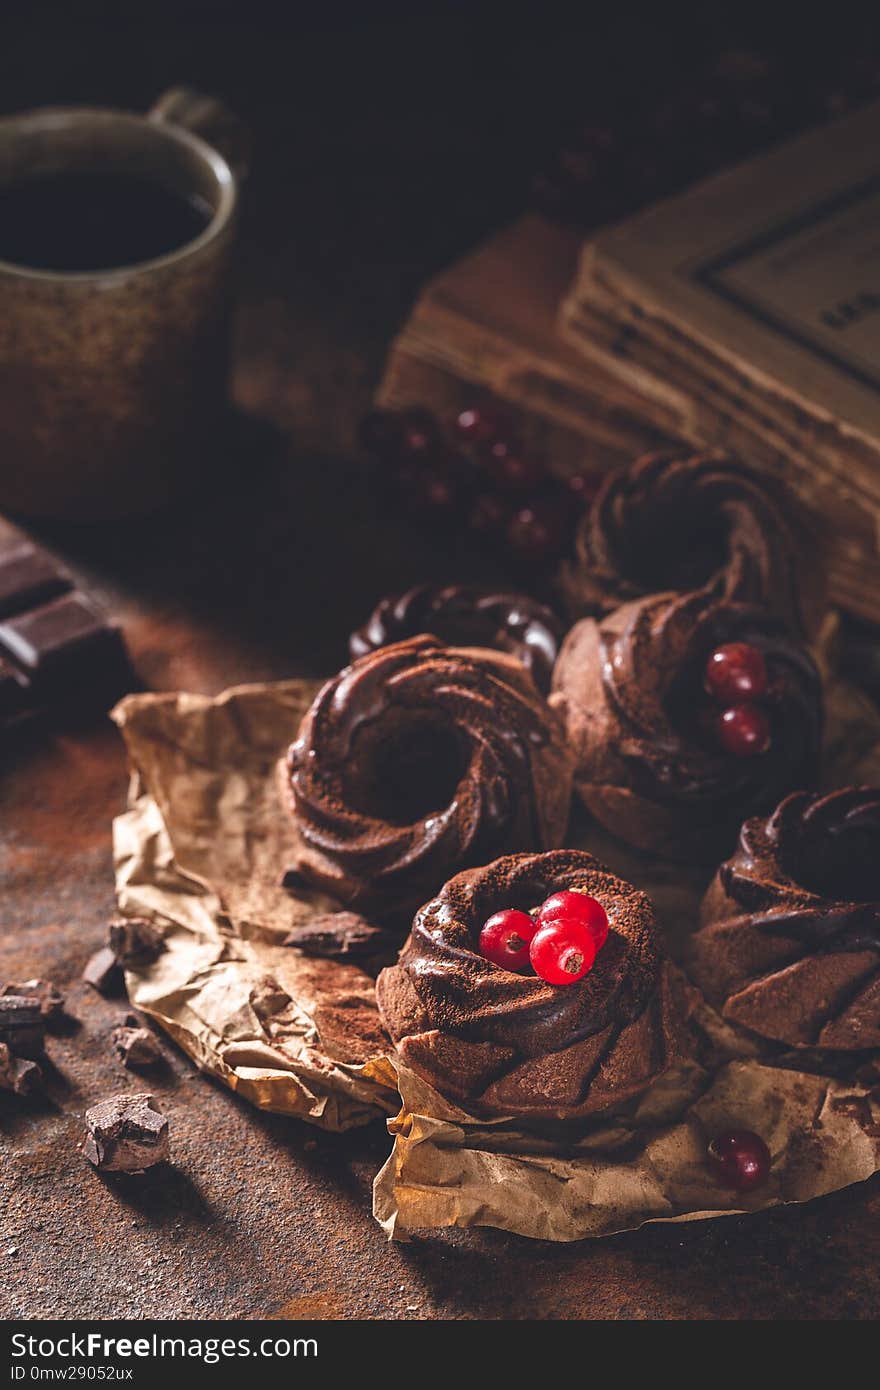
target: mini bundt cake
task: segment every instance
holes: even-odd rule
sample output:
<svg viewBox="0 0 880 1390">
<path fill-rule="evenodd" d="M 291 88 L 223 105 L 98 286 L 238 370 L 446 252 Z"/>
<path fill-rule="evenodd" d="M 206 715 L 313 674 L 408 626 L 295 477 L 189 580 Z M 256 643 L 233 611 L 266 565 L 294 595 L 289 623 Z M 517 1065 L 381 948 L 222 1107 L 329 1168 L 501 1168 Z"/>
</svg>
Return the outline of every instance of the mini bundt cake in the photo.
<svg viewBox="0 0 880 1390">
<path fill-rule="evenodd" d="M 611 831 L 633 845 L 674 859 L 700 861 L 728 854 L 744 817 L 771 807 L 792 787 L 809 786 L 815 776 L 821 740 L 823 706 L 820 677 L 810 656 L 778 622 L 759 610 L 698 592 L 688 595 L 662 594 L 627 603 L 601 620 L 583 619 L 567 635 L 555 668 L 551 704 L 563 714 L 575 760 L 575 788 L 591 814 Z"/>
<path fill-rule="evenodd" d="M 848 788 L 823 795 L 799 792 L 788 796 L 768 818 L 752 818 L 744 824 L 736 852 L 719 870 L 703 902 L 701 930 L 694 937 L 691 950 L 692 975 L 708 999 L 727 1018 L 768 1039 L 798 1047 L 812 1046 L 845 1050 L 880 1047 L 880 788 Z"/>
<path fill-rule="evenodd" d="M 557 846 L 565 834 L 571 797 L 571 759 L 560 717 L 550 709 L 519 660 L 498 651 L 446 647 L 432 636 L 424 635 L 371 652 L 336 675 L 317 695 L 287 756 L 285 774 L 300 845 L 293 869 L 303 879 L 349 906 L 394 914 L 412 910 L 431 896 L 450 873 L 504 852 Z"/>
<path fill-rule="evenodd" d="M 581 1120 L 618 1105 L 641 1092 L 667 1068 L 680 1049 L 680 1020 L 675 992 L 657 943 L 653 908 L 647 896 L 606 869 L 584 851 L 558 850 L 547 853 L 510 855 L 453 877 L 418 913 L 397 964 L 381 972 L 376 986 L 380 1013 L 403 1062 L 445 1096 L 478 1116 L 514 1116 L 529 1120 L 557 1122 Z M 487 920 L 501 909 L 533 910 L 550 895 L 566 890 L 590 894 L 603 906 L 608 919 L 608 934 L 588 974 L 565 986 L 494 964 L 480 952 L 480 932 Z"/>
<path fill-rule="evenodd" d="M 457 585 L 442 586 L 419 585 L 400 594 L 383 599 L 376 607 L 365 624 L 350 635 L 349 646 L 351 658 L 357 659 L 376 649 L 422 633 L 429 633 L 452 645 L 491 648 L 509 652 L 525 666 L 542 692 L 547 692 L 563 631 L 561 623 L 551 609 L 530 596 Z"/>
<path fill-rule="evenodd" d="M 572 616 L 602 615 L 630 600 L 663 591 L 689 592 L 698 589 L 729 600 L 763 607 L 779 617 L 794 635 L 813 638 L 827 607 L 823 567 L 816 563 L 816 543 L 792 495 L 741 463 L 714 452 L 685 457 L 671 452 L 647 455 L 607 477 L 579 526 L 574 559 L 563 571 L 562 586 Z"/>
</svg>

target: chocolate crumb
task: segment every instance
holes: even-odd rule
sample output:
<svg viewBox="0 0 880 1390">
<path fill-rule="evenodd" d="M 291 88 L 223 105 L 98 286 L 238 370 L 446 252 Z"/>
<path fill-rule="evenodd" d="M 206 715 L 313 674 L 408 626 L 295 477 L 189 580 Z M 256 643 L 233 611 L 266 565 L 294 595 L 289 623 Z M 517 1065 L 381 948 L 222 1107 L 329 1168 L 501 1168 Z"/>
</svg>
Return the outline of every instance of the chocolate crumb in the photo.
<svg viewBox="0 0 880 1390">
<path fill-rule="evenodd" d="M 283 945 L 295 948 L 310 956 L 347 960 L 360 959 L 396 949 L 396 939 L 392 933 L 372 925 L 357 913 L 343 911 L 318 915 L 305 924 L 292 929 L 284 939 Z"/>
<path fill-rule="evenodd" d="M 113 951 L 108 947 L 102 947 L 91 956 L 82 974 L 82 979 L 93 987 L 104 997 L 117 997 L 124 992 L 124 975 Z"/>
<path fill-rule="evenodd" d="M 81 1146 L 84 1156 L 101 1172 L 138 1173 L 170 1158 L 168 1120 L 157 1107 L 150 1093 L 119 1094 L 100 1102 L 85 1112 L 86 1136 Z"/>
<path fill-rule="evenodd" d="M 117 917 L 110 922 L 108 930 L 108 945 L 119 965 L 124 968 L 149 964 L 156 959 L 164 948 L 162 931 L 149 919 Z"/>
<path fill-rule="evenodd" d="M 153 1034 L 141 1025 L 136 1016 L 129 1014 L 122 1024 L 113 1029 L 111 1036 L 111 1042 L 118 1059 L 127 1067 L 135 1070 L 154 1066 L 162 1061 L 162 1052 Z"/>
<path fill-rule="evenodd" d="M 0 1089 L 22 1096 L 30 1094 L 43 1087 L 43 1075 L 41 1069 L 35 1061 L 15 1056 L 6 1043 L 0 1042 Z"/>
</svg>

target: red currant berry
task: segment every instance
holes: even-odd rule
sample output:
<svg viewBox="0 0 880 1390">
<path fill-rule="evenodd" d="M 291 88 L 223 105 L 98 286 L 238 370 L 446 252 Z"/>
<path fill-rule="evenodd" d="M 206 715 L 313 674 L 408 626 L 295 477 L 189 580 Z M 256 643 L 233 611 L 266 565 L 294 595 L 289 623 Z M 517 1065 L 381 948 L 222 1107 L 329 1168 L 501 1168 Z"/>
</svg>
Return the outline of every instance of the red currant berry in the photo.
<svg viewBox="0 0 880 1390">
<path fill-rule="evenodd" d="M 536 931 L 536 921 L 527 913 L 513 909 L 505 909 L 494 914 L 485 923 L 480 934 L 480 949 L 483 956 L 497 966 L 514 972 L 524 970 L 529 962 L 529 945 Z"/>
<path fill-rule="evenodd" d="M 769 749 L 771 741 L 770 724 L 766 714 L 759 706 L 749 703 L 742 703 L 723 711 L 718 718 L 717 725 L 719 741 L 726 752 L 737 757 L 745 757 L 763 754 Z"/>
<path fill-rule="evenodd" d="M 358 442 L 363 449 L 379 458 L 395 457 L 399 449 L 402 433 L 400 417 L 391 412 L 378 410 L 370 412 L 362 418 L 358 427 Z"/>
<path fill-rule="evenodd" d="M 404 428 L 399 447 L 400 456 L 407 459 L 414 459 L 429 456 L 433 449 L 433 441 L 429 433 L 418 426 L 411 425 Z"/>
<path fill-rule="evenodd" d="M 556 985 L 570 985 L 584 977 L 592 967 L 596 956 L 596 946 L 591 931 L 583 922 L 573 918 L 561 918 L 540 926 L 532 938 L 529 951 L 531 963 L 537 975 L 549 983 Z"/>
<path fill-rule="evenodd" d="M 455 428 L 460 438 L 471 444 L 485 444 L 498 438 L 504 430 L 504 420 L 500 412 L 490 405 L 480 407 L 472 406 L 461 411 L 455 420 Z"/>
<path fill-rule="evenodd" d="M 719 1181 L 725 1185 L 741 1193 L 750 1192 L 764 1183 L 769 1173 L 772 1159 L 767 1146 L 761 1137 L 752 1131 L 741 1129 L 732 1129 L 716 1136 L 708 1146 L 708 1162 Z"/>
<path fill-rule="evenodd" d="M 557 508 L 541 499 L 519 509 L 512 518 L 508 528 L 508 542 L 516 557 L 531 565 L 542 565 L 558 557 L 563 550 L 566 538 L 566 530 L 563 517 Z"/>
<path fill-rule="evenodd" d="M 468 523 L 471 529 L 480 534 L 492 535 L 502 532 L 507 526 L 510 516 L 509 506 L 502 499 L 491 493 L 478 494 L 473 502 L 468 517 Z"/>
<path fill-rule="evenodd" d="M 768 683 L 766 666 L 763 654 L 755 647 L 743 642 L 732 642 L 719 647 L 710 655 L 705 672 L 705 686 L 708 693 L 721 704 L 734 705 L 761 698 L 766 692 Z"/>
<path fill-rule="evenodd" d="M 609 926 L 607 914 L 599 901 L 585 892 L 563 890 L 548 897 L 539 909 L 538 916 L 539 927 L 561 920 L 581 922 L 590 932 L 597 952 L 602 948 L 608 936 Z"/>
<path fill-rule="evenodd" d="M 453 479 L 435 467 L 426 467 L 413 474 L 403 473 L 407 501 L 415 513 L 429 517 L 447 517 L 455 511 L 458 501 L 458 490 Z"/>
<path fill-rule="evenodd" d="M 601 474 L 582 473 L 569 476 L 563 482 L 568 495 L 579 509 L 585 509 L 592 501 L 598 492 L 602 482 Z"/>
<path fill-rule="evenodd" d="M 546 478 L 545 468 L 540 462 L 511 449 L 506 445 L 494 445 L 486 457 L 487 472 L 498 487 L 504 491 L 515 493 L 533 491 L 541 486 Z"/>
</svg>

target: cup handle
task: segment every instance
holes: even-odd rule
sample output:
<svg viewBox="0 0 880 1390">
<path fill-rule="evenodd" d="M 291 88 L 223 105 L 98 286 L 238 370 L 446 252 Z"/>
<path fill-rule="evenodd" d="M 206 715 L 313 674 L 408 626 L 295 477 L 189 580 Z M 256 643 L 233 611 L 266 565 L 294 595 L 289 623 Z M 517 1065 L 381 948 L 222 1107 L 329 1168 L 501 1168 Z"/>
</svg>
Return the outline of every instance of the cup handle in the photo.
<svg viewBox="0 0 880 1390">
<path fill-rule="evenodd" d="M 221 153 L 238 179 L 244 179 L 249 171 L 251 159 L 251 140 L 244 123 L 219 100 L 190 87 L 178 86 L 169 89 L 162 93 L 147 114 L 149 119 L 155 122 L 166 122 L 183 128 L 199 136 Z"/>
</svg>

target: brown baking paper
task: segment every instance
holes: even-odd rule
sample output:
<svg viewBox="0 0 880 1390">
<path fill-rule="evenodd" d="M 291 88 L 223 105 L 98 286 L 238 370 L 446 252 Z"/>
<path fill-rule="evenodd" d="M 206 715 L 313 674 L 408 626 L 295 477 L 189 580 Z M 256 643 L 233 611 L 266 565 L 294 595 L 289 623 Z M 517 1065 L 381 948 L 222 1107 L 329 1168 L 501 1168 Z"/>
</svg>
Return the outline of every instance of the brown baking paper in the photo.
<svg viewBox="0 0 880 1390">
<path fill-rule="evenodd" d="M 389 1125 L 395 1146 L 374 1184 L 374 1215 L 391 1239 L 405 1240 L 409 1232 L 442 1227 L 490 1226 L 539 1239 L 567 1241 L 616 1233 L 656 1221 L 686 1221 L 761 1210 L 784 1203 L 804 1201 L 870 1177 L 880 1166 L 880 1085 L 869 1086 L 767 1065 L 756 1057 L 734 1055 L 707 1068 L 684 1065 L 659 1080 L 632 1110 L 596 1126 L 576 1143 L 561 1144 L 539 1139 L 507 1123 L 486 1124 L 448 1104 L 406 1068 L 397 1068 L 402 1110 Z M 768 1182 L 748 1197 L 726 1191 L 714 1180 L 705 1162 L 710 1137 L 728 1128 L 747 1128 L 762 1134 L 774 1160 Z M 735 1055 L 738 1040 L 728 1039 Z"/>
<path fill-rule="evenodd" d="M 152 966 L 127 973 L 131 1001 L 163 1025 L 198 1064 L 257 1105 L 338 1130 L 392 1114 L 393 1152 L 375 1181 L 375 1214 L 390 1236 L 440 1226 L 490 1225 L 545 1239 L 570 1240 L 632 1228 L 653 1220 L 688 1220 L 800 1201 L 865 1178 L 880 1167 L 880 1112 L 873 1084 L 783 1069 L 791 1057 L 769 1064 L 756 1043 L 726 1026 L 694 995 L 694 1025 L 702 1041 L 702 1061 L 683 1063 L 624 1112 L 563 1147 L 502 1122 L 484 1123 L 448 1104 L 420 1079 L 387 1057 L 369 976 L 355 967 L 310 958 L 279 944 L 291 927 L 333 907 L 329 899 L 284 891 L 277 885 L 294 843 L 290 819 L 279 803 L 274 769 L 316 687 L 300 681 L 233 689 L 214 699 L 186 695 L 130 696 L 115 712 L 134 767 L 129 809 L 114 826 L 117 896 L 123 913 L 149 916 L 164 927 L 166 950 Z M 647 860 L 589 825 L 574 825 L 572 839 L 653 894 L 674 956 L 692 929 L 706 872 Z M 831 691 L 827 766 L 831 784 L 880 777 L 880 723 L 870 702 L 842 686 Z M 758 1129 L 775 1156 L 771 1181 L 748 1199 L 728 1197 L 706 1174 L 705 1136 L 730 1124 Z"/>
<path fill-rule="evenodd" d="M 330 1130 L 343 1130 L 393 1112 L 398 1104 L 375 1004 L 373 979 L 356 966 L 311 958 L 280 944 L 290 928 L 334 907 L 328 898 L 280 889 L 279 880 L 293 847 L 290 819 L 279 805 L 274 768 L 316 690 L 307 682 L 235 688 L 214 699 L 190 695 L 129 696 L 114 712 L 134 770 L 127 812 L 113 823 L 117 902 L 123 914 L 149 917 L 163 927 L 165 948 L 154 964 L 126 972 L 130 1001 L 161 1024 L 196 1063 L 259 1107 L 294 1115 Z"/>
</svg>

